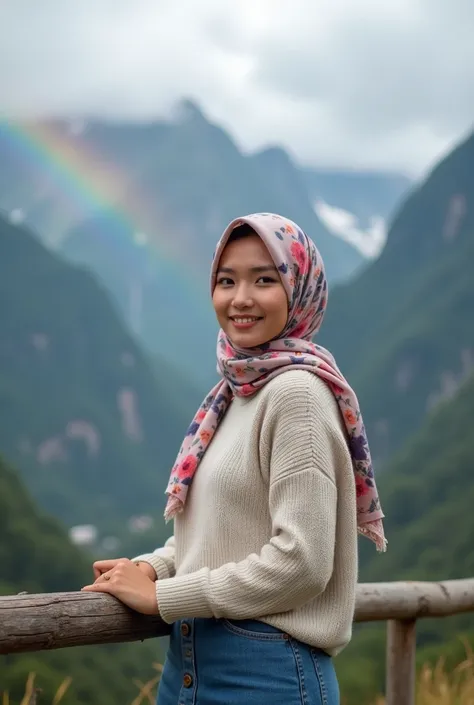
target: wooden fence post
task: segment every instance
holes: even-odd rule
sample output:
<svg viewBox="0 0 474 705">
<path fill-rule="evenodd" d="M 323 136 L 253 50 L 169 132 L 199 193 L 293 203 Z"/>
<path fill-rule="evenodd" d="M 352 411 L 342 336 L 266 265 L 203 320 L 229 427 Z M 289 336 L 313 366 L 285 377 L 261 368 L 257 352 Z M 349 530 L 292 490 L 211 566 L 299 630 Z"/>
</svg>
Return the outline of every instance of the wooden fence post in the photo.
<svg viewBox="0 0 474 705">
<path fill-rule="evenodd" d="M 415 670 L 416 648 L 416 620 L 388 620 L 387 625 L 387 646 L 386 669 L 386 705 L 415 705 L 415 689 L 416 685 Z"/>
</svg>

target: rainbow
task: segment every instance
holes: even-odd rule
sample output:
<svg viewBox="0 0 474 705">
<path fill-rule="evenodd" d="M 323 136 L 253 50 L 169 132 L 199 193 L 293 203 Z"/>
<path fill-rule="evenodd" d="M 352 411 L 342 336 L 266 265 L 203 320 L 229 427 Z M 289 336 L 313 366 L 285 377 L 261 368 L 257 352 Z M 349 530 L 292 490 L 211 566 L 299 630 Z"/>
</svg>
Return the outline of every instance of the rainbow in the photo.
<svg viewBox="0 0 474 705">
<path fill-rule="evenodd" d="M 104 241 L 108 240 L 116 257 L 131 257 L 130 243 L 136 247 L 133 251 L 140 260 L 146 259 L 150 269 L 165 270 L 167 274 L 194 304 L 203 301 L 207 294 L 206 287 L 196 281 L 196 272 L 192 267 L 192 262 L 183 260 L 183 256 L 189 249 L 165 225 L 160 227 L 157 199 L 127 173 L 125 169 L 105 159 L 85 138 L 80 129 L 75 131 L 73 122 L 68 133 L 66 122 L 27 123 L 1 120 L 0 126 L 0 161 L 13 166 L 16 175 L 32 185 L 28 202 L 18 204 L 29 214 L 48 200 L 51 204 L 52 219 L 47 228 L 49 241 L 56 246 L 71 229 L 89 219 L 105 216 L 108 226 L 98 233 Z"/>
<path fill-rule="evenodd" d="M 107 163 L 101 154 L 94 151 L 80 135 L 67 134 L 64 128 L 65 123 L 26 123 L 0 122 L 0 144 L 15 162 L 37 184 L 36 193 L 32 194 L 29 208 L 34 207 L 36 203 L 49 197 L 68 207 L 68 212 L 63 215 L 65 228 L 63 233 L 86 217 L 99 213 L 106 212 L 114 218 L 121 232 L 126 227 L 133 232 L 138 232 L 146 214 L 150 212 L 150 205 L 135 187 L 129 176 L 115 164 Z M 166 242 L 161 242 L 162 246 L 166 249 Z"/>
</svg>

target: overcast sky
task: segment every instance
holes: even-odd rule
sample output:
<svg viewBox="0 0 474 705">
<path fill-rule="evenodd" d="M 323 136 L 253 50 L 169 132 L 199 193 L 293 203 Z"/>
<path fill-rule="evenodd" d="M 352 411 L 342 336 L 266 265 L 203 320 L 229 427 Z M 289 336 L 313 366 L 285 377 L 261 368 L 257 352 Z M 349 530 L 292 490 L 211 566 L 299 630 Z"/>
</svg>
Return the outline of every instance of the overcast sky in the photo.
<svg viewBox="0 0 474 705">
<path fill-rule="evenodd" d="M 152 119 L 167 114 L 174 101 L 186 96 L 198 101 L 208 116 L 228 129 L 243 149 L 253 149 L 272 143 L 282 143 L 298 160 L 323 166 L 395 168 L 418 176 L 471 129 L 474 113 L 474 0 L 233 0 L 0 0 L 0 110 L 10 116 L 101 116 L 109 118 Z"/>
</svg>

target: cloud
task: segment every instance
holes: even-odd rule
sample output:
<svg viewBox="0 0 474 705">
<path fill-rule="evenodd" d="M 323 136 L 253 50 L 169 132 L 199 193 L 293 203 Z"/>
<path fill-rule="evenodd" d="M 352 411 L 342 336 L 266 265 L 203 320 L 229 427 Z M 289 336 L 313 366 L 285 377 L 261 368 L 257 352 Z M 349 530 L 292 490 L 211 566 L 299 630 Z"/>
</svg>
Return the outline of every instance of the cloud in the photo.
<svg viewBox="0 0 474 705">
<path fill-rule="evenodd" d="M 471 129 L 474 112 L 474 45 L 471 28 L 474 24 L 474 4 L 468 0 L 318 0 L 244 0 L 232 4 L 218 0 L 83 0 L 79 3 L 65 3 L 61 0 L 17 0 L 0 5 L 0 104 L 4 113 L 14 116 L 101 116 L 106 118 L 147 120 L 164 115 L 176 100 L 187 96 L 199 101 L 208 115 L 228 128 L 243 148 L 254 149 L 269 143 L 282 143 L 293 155 L 304 162 L 327 166 L 396 168 L 418 174 Z"/>
</svg>

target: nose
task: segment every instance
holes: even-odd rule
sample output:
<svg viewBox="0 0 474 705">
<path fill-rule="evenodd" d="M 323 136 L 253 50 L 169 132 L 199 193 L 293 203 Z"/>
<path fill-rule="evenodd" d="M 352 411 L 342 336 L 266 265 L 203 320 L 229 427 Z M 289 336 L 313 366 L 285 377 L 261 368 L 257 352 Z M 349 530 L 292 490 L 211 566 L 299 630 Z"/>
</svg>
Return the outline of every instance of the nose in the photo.
<svg viewBox="0 0 474 705">
<path fill-rule="evenodd" d="M 232 304 L 235 308 L 240 309 L 250 308 L 253 304 L 253 299 L 250 292 L 248 288 L 243 281 L 235 290 L 233 299 Z"/>
</svg>

